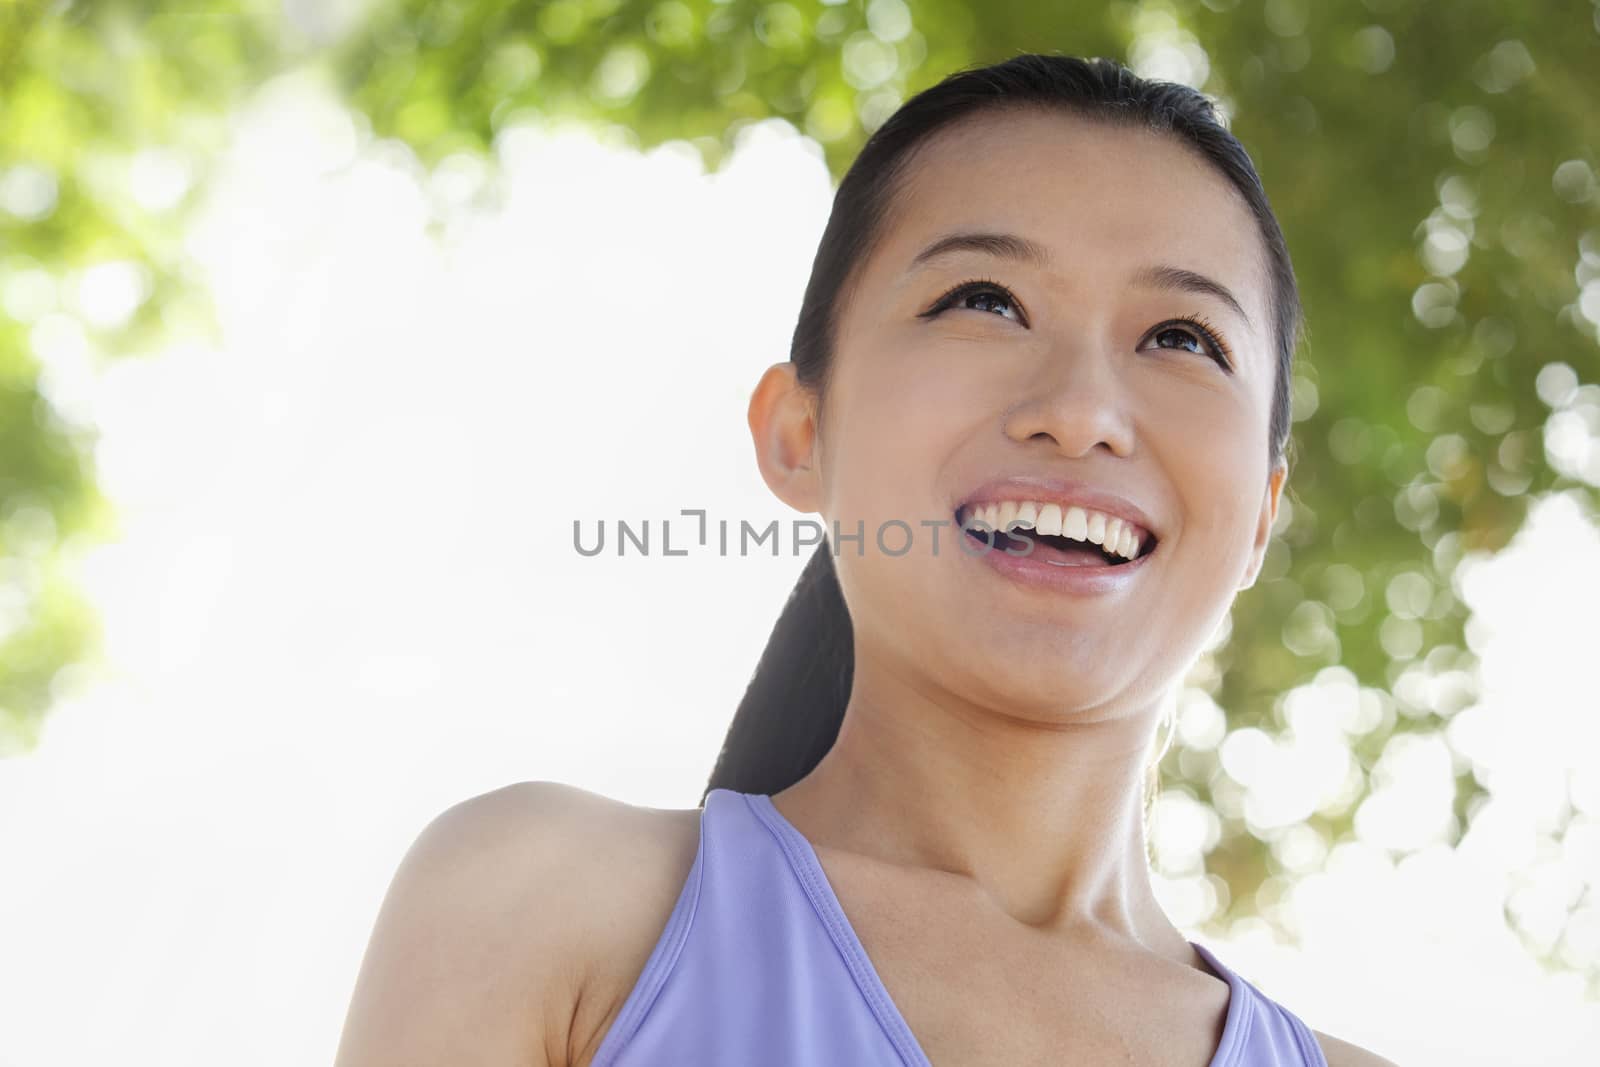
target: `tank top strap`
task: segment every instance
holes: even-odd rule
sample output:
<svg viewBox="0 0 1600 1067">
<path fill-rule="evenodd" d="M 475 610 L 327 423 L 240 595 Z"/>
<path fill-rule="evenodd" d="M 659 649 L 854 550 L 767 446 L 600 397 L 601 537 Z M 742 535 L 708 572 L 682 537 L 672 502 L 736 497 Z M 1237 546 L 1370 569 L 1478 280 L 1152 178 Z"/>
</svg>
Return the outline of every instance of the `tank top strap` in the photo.
<svg viewBox="0 0 1600 1067">
<path fill-rule="evenodd" d="M 653 1067 L 692 1063 L 699 1067 L 802 1067 L 822 1063 L 849 1063 L 867 1067 L 930 1067 L 892 1024 L 900 1021 L 861 987 L 862 975 L 842 931 L 824 915 L 825 899 L 806 860 L 807 846 L 785 834 L 765 796 L 715 788 L 708 793 L 700 817 L 701 835 L 696 857 L 671 914 L 641 974 L 597 1050 L 591 1067 Z"/>
<path fill-rule="evenodd" d="M 1229 983 L 1230 1000 L 1224 1038 L 1212 1062 L 1212 1067 L 1328 1067 L 1320 1046 L 1310 1028 L 1292 1011 L 1260 990 L 1257 986 L 1222 962 L 1212 950 L 1196 941 L 1190 943 L 1214 971 Z"/>
</svg>

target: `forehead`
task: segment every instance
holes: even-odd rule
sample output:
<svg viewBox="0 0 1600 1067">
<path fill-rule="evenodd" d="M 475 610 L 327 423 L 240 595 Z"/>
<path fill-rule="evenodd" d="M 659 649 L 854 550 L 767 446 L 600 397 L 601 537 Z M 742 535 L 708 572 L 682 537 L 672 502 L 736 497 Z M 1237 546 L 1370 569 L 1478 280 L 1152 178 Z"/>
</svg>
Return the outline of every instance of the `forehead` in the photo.
<svg viewBox="0 0 1600 1067">
<path fill-rule="evenodd" d="M 1051 272 L 1070 280 L 1089 276 L 1112 283 L 1153 264 L 1173 266 L 1213 278 L 1237 294 L 1256 330 L 1264 336 L 1270 300 L 1264 251 L 1254 218 L 1231 182 L 1174 134 L 1102 124 L 1066 113 L 1030 111 L 979 113 L 939 132 L 916 149 L 894 198 L 884 234 L 867 270 L 878 284 L 894 284 L 914 270 L 912 259 L 933 240 L 957 230 L 1015 233 L 1044 246 L 1052 260 Z"/>
</svg>

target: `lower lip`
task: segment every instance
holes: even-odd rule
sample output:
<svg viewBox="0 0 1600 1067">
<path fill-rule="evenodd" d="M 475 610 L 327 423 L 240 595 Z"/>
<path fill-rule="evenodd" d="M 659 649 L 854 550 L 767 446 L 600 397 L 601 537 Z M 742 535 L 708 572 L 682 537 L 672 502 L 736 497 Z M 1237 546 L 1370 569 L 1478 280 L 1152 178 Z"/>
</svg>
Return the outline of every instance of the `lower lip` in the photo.
<svg viewBox="0 0 1600 1067">
<path fill-rule="evenodd" d="M 982 543 L 962 533 L 968 544 L 958 547 L 958 552 L 983 563 L 1007 578 L 1024 585 L 1064 594 L 1084 595 L 1117 593 L 1127 588 L 1159 549 L 1159 544 L 1152 551 L 1123 564 L 1112 564 L 1070 566 L 1052 563 L 1032 556 L 1013 555 L 1002 548 L 985 548 Z"/>
</svg>

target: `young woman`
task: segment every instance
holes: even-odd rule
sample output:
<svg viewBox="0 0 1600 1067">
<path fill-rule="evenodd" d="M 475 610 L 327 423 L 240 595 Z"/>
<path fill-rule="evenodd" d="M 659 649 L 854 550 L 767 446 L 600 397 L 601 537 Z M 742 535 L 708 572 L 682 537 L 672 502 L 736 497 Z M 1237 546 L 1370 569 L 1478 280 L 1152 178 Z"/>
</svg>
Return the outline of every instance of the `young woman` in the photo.
<svg viewBox="0 0 1600 1067">
<path fill-rule="evenodd" d="M 787 361 L 764 372 L 748 408 L 758 465 L 773 493 L 833 531 L 804 570 L 742 703 L 699 809 L 643 810 L 557 783 L 522 783 L 458 804 L 427 827 L 395 875 L 358 982 L 338 1063 L 633 1067 L 1122 1064 L 1187 1067 L 1389 1063 L 1307 1026 L 1180 932 L 1161 911 L 1150 885 L 1143 817 L 1164 701 L 1262 565 L 1287 470 L 1290 368 L 1302 326 L 1287 247 L 1249 157 L 1197 91 L 1140 79 L 1111 61 L 1025 55 L 953 76 L 911 99 L 873 135 L 838 188 Z"/>
</svg>

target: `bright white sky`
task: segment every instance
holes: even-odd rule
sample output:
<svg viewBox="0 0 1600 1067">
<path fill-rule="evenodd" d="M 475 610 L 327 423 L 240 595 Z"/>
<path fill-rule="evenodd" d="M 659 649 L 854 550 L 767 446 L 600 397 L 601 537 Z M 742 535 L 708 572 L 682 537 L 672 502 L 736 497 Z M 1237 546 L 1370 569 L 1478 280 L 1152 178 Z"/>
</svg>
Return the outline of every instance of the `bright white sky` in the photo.
<svg viewBox="0 0 1600 1067">
<path fill-rule="evenodd" d="M 777 123 L 754 129 L 724 173 L 708 178 L 690 153 L 605 147 L 590 134 L 515 127 L 498 141 L 505 200 L 429 238 L 430 210 L 469 199 L 483 172 L 460 158 L 427 175 L 403 149 L 375 143 L 311 80 L 272 83 L 240 118 L 225 173 L 188 241 L 223 316 L 221 348 L 179 345 L 151 362 L 97 360 L 76 322 L 116 320 L 138 296 L 138 275 L 112 267 L 53 288 L 34 277 L 1 295 L 31 315 L 51 397 L 67 415 L 99 427 L 102 483 L 123 514 L 120 540 L 86 554 L 81 571 L 107 627 L 108 670 L 67 694 L 34 754 L 0 763 L 0 1066 L 302 1064 L 330 1061 L 370 923 L 400 855 L 430 817 L 470 795 L 523 779 L 559 779 L 642 805 L 692 807 L 801 557 L 580 559 L 570 546 L 572 518 L 664 519 L 693 506 L 734 522 L 797 518 L 764 489 L 752 460 L 743 407 L 761 369 L 783 358 L 832 191 L 816 148 Z M 1573 975 L 1545 976 L 1504 926 L 1500 904 L 1511 884 L 1528 925 L 1555 941 L 1566 906 L 1588 883 L 1591 905 L 1560 943 L 1571 959 L 1600 951 L 1600 776 L 1591 615 L 1600 598 L 1600 536 L 1570 498 L 1545 501 L 1511 549 L 1462 576 L 1484 659 L 1485 700 L 1452 720 L 1450 737 L 1492 783 L 1493 799 L 1459 849 L 1435 844 L 1452 755 L 1437 733 L 1395 743 L 1384 757 L 1383 787 L 1361 814 L 1362 842 L 1333 851 L 1302 837 L 1282 846 L 1307 877 L 1285 904 L 1305 935 L 1304 953 L 1275 946 L 1255 927 L 1214 945 L 1222 958 L 1312 1023 L 1408 1064 L 1589 1065 L 1600 1046 L 1600 1012 Z M 1374 705 L 1334 672 L 1290 700 L 1291 740 L 1230 733 L 1206 701 L 1185 705 L 1185 737 L 1222 744 L 1223 764 L 1249 782 L 1248 811 L 1261 824 L 1293 821 L 1339 787 L 1349 763 L 1341 732 Z M 1191 870 L 1207 820 L 1171 793 L 1157 838 L 1174 876 L 1162 888 L 1177 918 L 1212 891 Z M 182 167 L 152 152 L 128 176 L 136 196 L 158 204 L 182 187 Z M 1422 847 L 1400 864 L 1384 846 Z"/>
</svg>

